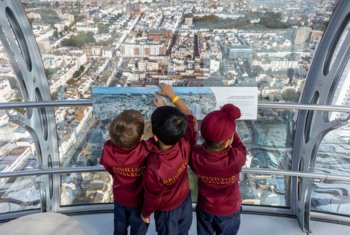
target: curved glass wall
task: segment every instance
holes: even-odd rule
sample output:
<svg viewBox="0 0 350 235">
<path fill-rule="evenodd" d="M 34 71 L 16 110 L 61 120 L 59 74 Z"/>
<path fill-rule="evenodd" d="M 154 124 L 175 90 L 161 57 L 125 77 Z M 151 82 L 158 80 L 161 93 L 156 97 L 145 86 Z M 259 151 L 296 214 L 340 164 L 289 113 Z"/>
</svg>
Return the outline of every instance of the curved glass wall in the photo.
<svg viewBox="0 0 350 235">
<path fill-rule="evenodd" d="M 273 0 L 217 1 L 147 1 L 133 3 L 115 0 L 107 2 L 93 1 L 81 3 L 81 1 L 36 1 L 22 2 L 40 49 L 53 100 L 91 98 L 91 86 L 141 86 L 156 85 L 162 82 L 170 83 L 176 86 L 258 86 L 259 100 L 297 102 L 302 91 L 310 64 L 317 44 L 323 34 L 337 1 L 333 0 L 297 0 L 277 1 Z M 239 134 L 249 150 L 246 167 L 286 170 L 290 170 L 293 142 L 294 112 L 279 110 L 259 110 L 258 121 L 239 121 Z M 107 124 L 94 119 L 91 107 L 62 107 L 54 109 L 57 126 L 60 166 L 65 167 L 92 166 L 98 165 L 102 144 L 108 137 L 106 130 Z M 60 205 L 64 206 L 112 202 L 111 179 L 104 171 L 93 173 L 73 173 L 60 176 Z M 290 207 L 290 178 L 281 176 L 241 174 L 240 183 L 244 204 L 286 207 Z M 9 80 L 6 71 L 11 72 L 10 66 L 0 62 L 1 82 Z M 1 62 L 7 58 L 5 51 L 0 47 L 0 58 Z M 12 97 L 6 98 L 3 92 L 0 96 L 2 102 L 10 102 Z M 196 193 L 195 177 L 191 176 L 191 186 Z M 0 148 L 1 152 L 9 142 L 4 141 Z M 313 202 L 318 205 L 323 201 L 316 198 Z M 320 182 L 320 195 L 324 195 L 321 187 L 324 182 Z"/>
</svg>

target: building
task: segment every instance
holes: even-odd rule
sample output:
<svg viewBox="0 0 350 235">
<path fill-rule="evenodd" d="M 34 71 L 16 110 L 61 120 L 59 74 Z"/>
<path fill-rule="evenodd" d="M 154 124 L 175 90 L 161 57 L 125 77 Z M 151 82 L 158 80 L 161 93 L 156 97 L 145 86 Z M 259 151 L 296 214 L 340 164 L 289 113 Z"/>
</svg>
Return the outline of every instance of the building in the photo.
<svg viewBox="0 0 350 235">
<path fill-rule="evenodd" d="M 147 36 L 149 40 L 156 41 L 158 42 L 164 40 L 164 31 L 160 30 L 151 30 L 149 31 Z"/>
<path fill-rule="evenodd" d="M 151 43 L 139 44 L 127 43 L 122 45 L 121 50 L 122 57 L 140 57 L 142 58 L 152 56 L 165 55 L 166 51 L 166 45 L 163 43 L 155 43 L 149 44 Z"/>
<path fill-rule="evenodd" d="M 248 58 L 253 54 L 253 50 L 249 48 L 237 47 L 232 46 L 228 46 L 227 49 L 226 54 L 227 52 L 227 57 L 231 59 L 232 58 Z"/>
<path fill-rule="evenodd" d="M 188 17 L 184 19 L 185 26 L 186 25 L 193 25 L 193 18 L 192 17 Z"/>
<path fill-rule="evenodd" d="M 311 32 L 310 41 L 312 43 L 316 43 L 323 35 L 323 31 L 316 30 L 312 30 Z"/>
<path fill-rule="evenodd" d="M 295 35 L 294 43 L 300 45 L 304 44 L 309 38 L 311 32 L 311 28 L 305 27 L 301 28 L 298 28 Z"/>
</svg>

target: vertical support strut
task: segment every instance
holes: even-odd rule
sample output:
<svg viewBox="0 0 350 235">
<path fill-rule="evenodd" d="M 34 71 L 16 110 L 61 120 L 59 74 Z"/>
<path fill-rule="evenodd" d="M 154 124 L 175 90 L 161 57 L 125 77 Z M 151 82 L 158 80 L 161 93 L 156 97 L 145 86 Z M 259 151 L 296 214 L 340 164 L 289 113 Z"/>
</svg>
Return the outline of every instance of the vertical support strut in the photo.
<svg viewBox="0 0 350 235">
<path fill-rule="evenodd" d="M 301 104 L 308 104 L 331 105 L 337 87 L 341 85 L 341 78 L 349 59 L 350 51 L 350 36 L 348 27 L 350 12 L 350 1 L 346 0 L 340 0 L 337 5 L 331 19 L 314 56 L 306 81 L 303 93 L 301 97 Z M 292 163 L 292 171 L 310 172 L 314 171 L 318 148 L 324 136 L 330 131 L 344 124 L 344 120 L 338 119 L 331 120 L 328 112 L 322 111 L 304 111 L 298 111 L 296 126 Z M 292 177 L 291 186 L 291 201 L 292 209 L 297 216 L 301 229 L 305 232 L 310 232 L 310 223 L 311 195 L 313 187 L 313 179 Z"/>
<path fill-rule="evenodd" d="M 25 12 L 19 0 L 1 0 L 0 5 L 0 39 L 6 51 L 17 81 L 24 101 L 44 101 L 51 100 L 51 96 L 40 53 L 30 25 Z M 11 121 L 23 126 L 31 135 L 35 143 L 39 166 L 41 168 L 48 168 L 59 167 L 59 159 L 56 124 L 53 108 L 35 108 L 31 109 L 27 108 L 25 115 L 9 115 Z M 59 196 L 59 185 L 53 185 L 53 176 L 43 176 L 42 179 L 46 192 L 44 193 L 46 201 L 41 203 L 47 207 L 41 209 L 44 211 L 57 210 L 53 206 L 53 201 L 58 202 Z M 52 191 L 57 188 L 55 193 Z"/>
</svg>

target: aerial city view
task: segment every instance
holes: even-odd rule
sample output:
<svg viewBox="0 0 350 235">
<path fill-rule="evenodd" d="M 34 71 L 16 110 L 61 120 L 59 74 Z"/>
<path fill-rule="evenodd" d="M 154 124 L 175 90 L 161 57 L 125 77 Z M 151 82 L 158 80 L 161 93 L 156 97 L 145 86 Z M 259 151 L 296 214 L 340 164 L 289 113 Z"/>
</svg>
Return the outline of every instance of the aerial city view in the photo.
<svg viewBox="0 0 350 235">
<path fill-rule="evenodd" d="M 260 101 L 281 102 L 298 102 L 316 48 L 327 26 L 337 1 L 333 0 L 215 0 L 184 1 L 180 0 L 149 0 L 133 1 L 111 0 L 107 1 L 89 0 L 26 0 L 22 3 L 37 42 L 41 55 L 53 100 L 74 99 L 91 99 L 93 87 L 111 86 L 116 87 L 147 87 L 165 83 L 175 86 L 204 87 L 238 86 L 243 87 L 258 87 Z M 294 111 L 258 109 L 258 120 L 243 120 L 238 122 L 238 133 L 250 152 L 245 167 L 254 167 L 290 170 L 293 142 Z M 104 117 L 95 117 L 92 106 L 55 108 L 60 162 L 60 167 L 96 166 L 99 162 L 102 145 L 108 137 L 108 113 L 99 113 Z M 32 170 L 38 168 L 35 146 L 29 132 L 12 122 L 9 114 L 16 115 L 27 111 L 22 109 L 0 111 L 0 171 Z M 107 173 L 75 173 L 62 176 L 61 205 L 96 203 L 112 202 L 111 181 Z M 244 204 L 289 207 L 290 177 L 243 174 L 240 183 Z M 39 207 L 39 193 L 35 185 L 36 177 L 0 178 L 0 213 Z M 326 165 L 330 154 L 335 152 L 341 156 L 338 160 L 350 172 L 349 160 L 345 157 L 350 150 L 349 144 L 350 129 L 348 125 L 326 137 L 319 150 L 320 157 L 315 171 L 330 172 Z M 0 102 L 17 102 L 23 100 L 6 52 L 0 42 Z M 349 202 L 333 202 L 327 190 L 332 186 L 320 182 L 313 193 L 313 210 L 349 214 Z M 125 94 L 115 99 L 126 108 L 140 109 L 146 116 L 152 112 L 152 103 L 153 95 L 141 96 L 135 101 Z M 215 108 L 211 99 L 205 96 L 197 105 L 206 104 L 205 113 Z M 342 184 L 337 186 L 349 193 L 350 185 Z M 191 174 L 191 186 L 195 187 L 195 180 Z M 343 174 L 347 172 L 337 172 L 338 168 L 334 167 L 334 173 Z M 339 96 L 338 106 L 345 98 Z M 194 112 L 199 108 L 193 105 Z"/>
</svg>

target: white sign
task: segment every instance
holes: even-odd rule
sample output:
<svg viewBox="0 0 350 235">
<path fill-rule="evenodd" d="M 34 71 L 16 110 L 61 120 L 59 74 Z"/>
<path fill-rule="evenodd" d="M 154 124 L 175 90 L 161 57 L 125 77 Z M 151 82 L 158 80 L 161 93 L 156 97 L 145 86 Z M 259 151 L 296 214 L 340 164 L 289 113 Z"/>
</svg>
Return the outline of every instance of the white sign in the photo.
<svg viewBox="0 0 350 235">
<path fill-rule="evenodd" d="M 210 89 L 212 90 L 216 98 L 216 109 L 218 109 L 227 103 L 231 103 L 240 108 L 241 112 L 241 120 L 256 120 L 257 118 L 258 95 L 258 91 L 257 87 L 211 87 Z"/>
</svg>

